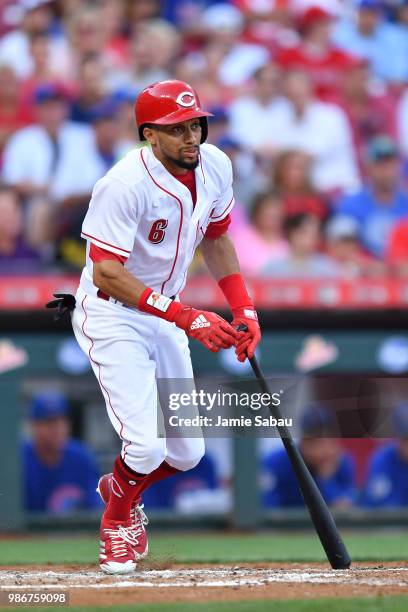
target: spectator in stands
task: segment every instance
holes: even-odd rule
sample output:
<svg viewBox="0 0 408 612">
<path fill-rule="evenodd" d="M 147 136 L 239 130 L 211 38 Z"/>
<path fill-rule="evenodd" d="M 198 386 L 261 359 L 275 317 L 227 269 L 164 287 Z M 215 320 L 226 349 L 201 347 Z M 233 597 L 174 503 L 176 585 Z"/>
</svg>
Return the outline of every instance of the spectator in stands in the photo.
<svg viewBox="0 0 408 612">
<path fill-rule="evenodd" d="M 363 504 L 372 507 L 408 507 L 408 405 L 404 403 L 395 408 L 394 416 L 394 429 L 397 439 L 393 442 L 379 447 L 372 456 L 369 467 L 363 497 Z"/>
<path fill-rule="evenodd" d="M 381 0 L 359 0 L 355 21 L 348 18 L 339 21 L 333 33 L 333 40 L 341 48 L 362 58 L 368 59 L 376 76 L 390 82 L 404 82 L 408 77 L 408 39 L 406 33 L 402 31 L 400 27 L 384 19 L 383 4 Z"/>
<path fill-rule="evenodd" d="M 320 5 L 306 7 L 300 15 L 298 26 L 301 37 L 301 41 L 297 46 L 282 50 L 275 59 L 284 70 L 292 69 L 305 71 L 311 78 L 317 94 L 322 98 L 329 97 L 338 90 L 344 75 L 352 61 L 351 50 L 349 54 L 338 48 L 334 47 L 331 41 L 331 32 L 334 15 Z"/>
<path fill-rule="evenodd" d="M 133 90 L 136 94 L 145 87 L 154 82 L 170 78 L 174 60 L 179 50 L 180 37 L 177 31 L 172 25 L 161 19 L 154 19 L 143 23 L 136 29 L 130 42 L 130 55 L 129 62 L 123 70 L 111 70 L 108 76 L 108 86 L 111 91 L 122 89 Z"/>
<path fill-rule="evenodd" d="M 104 30 L 104 41 L 105 39 L 104 53 L 107 57 L 109 65 L 117 69 L 123 69 L 127 64 L 129 57 L 129 42 L 126 30 L 128 13 L 126 0 L 99 0 L 98 5 L 100 8 L 100 25 Z M 142 4 L 132 2 L 132 7 L 136 4 Z"/>
<path fill-rule="evenodd" d="M 321 233 L 320 220 L 314 215 L 300 213 L 286 219 L 284 223 L 284 233 L 289 245 L 289 251 L 287 255 L 277 260 L 267 262 L 262 271 L 262 275 L 273 278 L 297 278 L 302 279 L 340 277 L 340 268 L 332 258 L 318 250 L 321 242 Z"/>
<path fill-rule="evenodd" d="M 82 191 L 69 186 L 68 182 L 60 186 L 65 190 L 60 191 L 60 196 L 54 204 L 55 213 L 54 214 L 59 260 L 70 267 L 78 269 L 82 268 L 85 260 L 85 245 L 81 237 L 81 231 L 83 219 L 89 204 L 94 183 L 110 169 L 118 159 L 122 152 L 117 121 L 117 104 L 111 99 L 93 107 L 92 116 L 93 138 L 86 151 L 82 151 L 81 160 L 83 155 L 87 155 L 87 168 L 92 171 L 87 182 L 81 181 Z M 64 177 L 68 180 L 71 172 Z M 71 171 L 75 172 L 75 166 L 72 166 Z"/>
<path fill-rule="evenodd" d="M 263 186 L 268 187 L 268 182 L 265 176 L 262 172 L 258 160 L 252 151 L 240 145 L 232 138 L 227 135 L 218 139 L 214 144 L 228 155 L 232 163 L 234 180 L 234 195 L 237 203 L 244 210 L 248 210 L 255 195 L 261 191 Z"/>
<path fill-rule="evenodd" d="M 279 86 L 281 75 L 279 70 L 274 64 L 266 64 L 257 70 L 253 76 L 253 86 L 252 91 L 236 98 L 229 108 L 230 126 L 230 136 L 243 147 L 250 149 L 261 158 L 269 158 L 276 151 L 275 134 L 280 128 L 280 123 L 282 119 L 282 114 L 288 113 L 288 103 L 283 97 Z"/>
<path fill-rule="evenodd" d="M 238 8 L 226 3 L 219 3 L 204 10 L 201 21 L 203 32 L 207 39 L 207 45 L 218 50 L 221 55 L 217 76 L 220 86 L 227 86 L 238 87 L 246 82 L 258 68 L 269 62 L 270 55 L 266 48 L 260 45 L 242 42 L 240 38 L 244 24 L 244 19 Z M 205 56 L 201 53 L 195 53 L 197 63 L 205 61 Z"/>
<path fill-rule="evenodd" d="M 53 0 L 21 0 L 19 4 L 23 12 L 22 21 L 18 28 L 5 35 L 0 42 L 0 63 L 10 65 L 20 79 L 28 79 L 33 72 L 34 64 L 30 49 L 30 39 L 34 36 L 43 32 L 51 32 L 51 26 L 53 18 Z M 54 34 L 50 40 L 49 55 L 49 64 L 52 71 L 62 75 L 69 55 L 69 49 L 63 37 Z"/>
<path fill-rule="evenodd" d="M 70 428 L 68 416 L 68 404 L 66 398 L 59 393 L 49 391 L 38 394 L 33 398 L 29 408 L 29 417 L 31 438 L 23 442 L 24 504 L 26 510 L 34 512 L 47 512 L 53 514 L 59 514 L 82 510 L 95 509 L 101 506 L 99 497 L 95 490 L 98 480 L 98 471 L 93 456 L 85 445 L 70 437 Z"/>
<path fill-rule="evenodd" d="M 79 68 L 85 58 L 90 57 L 100 56 L 105 70 L 108 76 L 110 71 L 116 69 L 111 59 L 104 52 L 106 43 L 105 34 L 105 30 L 101 25 L 101 15 L 100 8 L 95 4 L 81 4 L 78 9 L 68 13 L 66 17 L 66 28 L 70 53 L 69 62 L 66 68 L 67 76 L 71 78 L 76 79 L 78 75 Z"/>
<path fill-rule="evenodd" d="M 367 164 L 369 180 L 359 191 L 341 198 L 336 209 L 338 213 L 354 217 L 359 224 L 361 238 L 365 247 L 369 252 L 377 257 L 384 257 L 389 240 L 390 232 L 398 220 L 408 216 L 408 194 L 401 186 L 401 161 L 396 143 L 390 137 L 381 135 L 374 138 L 369 144 L 367 151 Z"/>
<path fill-rule="evenodd" d="M 385 263 L 376 259 L 363 251 L 361 246 L 359 237 L 360 231 L 359 224 L 355 218 L 343 215 L 337 215 L 329 221 L 325 229 L 325 233 L 327 248 L 327 254 L 336 262 L 340 269 L 341 276 L 347 279 L 351 279 L 357 277 L 377 277 L 384 276 L 387 270 Z"/>
<path fill-rule="evenodd" d="M 118 157 L 121 157 L 138 144 L 139 140 L 135 123 L 134 113 L 135 103 L 135 97 L 132 91 L 120 90 L 112 97 L 112 101 L 116 108 L 116 112 L 117 146 L 117 151 Z"/>
<path fill-rule="evenodd" d="M 252 276 L 260 273 L 267 263 L 282 259 L 288 255 L 288 245 L 283 235 L 282 227 L 283 223 L 283 210 L 281 198 L 272 192 L 263 192 L 254 197 L 250 211 L 250 223 L 244 222 L 237 226 L 230 229 L 243 273 Z"/>
<path fill-rule="evenodd" d="M 218 486 L 214 461 L 208 453 L 201 460 L 197 466 L 188 472 L 181 472 L 177 474 L 171 479 L 163 480 L 155 484 L 147 491 L 143 495 L 143 501 L 147 508 L 167 509 L 178 508 L 187 513 L 202 510 L 202 504 L 203 496 L 213 499 L 216 494 L 217 485 Z"/>
<path fill-rule="evenodd" d="M 2 275 L 11 273 L 28 272 L 40 269 L 41 261 L 39 253 L 30 247 L 26 242 L 24 238 L 23 211 L 17 193 L 10 187 L 4 185 L 0 185 L 0 272 Z"/>
<path fill-rule="evenodd" d="M 59 80 L 60 76 L 59 72 L 52 66 L 50 61 L 51 49 L 51 36 L 45 32 L 38 32 L 31 37 L 29 43 L 29 50 L 32 63 L 32 69 L 30 75 L 21 82 L 22 94 L 26 104 L 32 104 L 35 91 L 39 86 L 55 81 Z"/>
<path fill-rule="evenodd" d="M 301 213 L 306 213 L 311 214 L 323 219 L 327 216 L 327 206 L 324 198 L 319 195 L 313 187 L 311 180 L 311 168 L 312 160 L 308 155 L 300 151 L 294 150 L 289 150 L 281 153 L 276 157 L 273 167 L 273 174 L 272 183 L 275 190 L 281 197 L 284 209 L 285 216 L 291 216 Z"/>
<path fill-rule="evenodd" d="M 319 101 L 314 95 L 311 80 L 305 73 L 293 71 L 286 75 L 284 83 L 284 91 L 288 101 L 287 112 L 281 114 L 278 127 L 274 136 L 274 142 L 278 150 L 297 149 L 311 156 L 313 161 L 312 168 L 312 181 L 314 188 L 322 192 L 330 192 L 354 188 L 359 185 L 359 176 L 353 147 L 351 130 L 344 112 L 337 106 Z"/>
<path fill-rule="evenodd" d="M 301 418 L 301 438 L 299 444 L 300 450 L 326 502 L 333 507 L 349 507 L 355 502 L 355 469 L 352 457 L 342 450 L 339 440 L 335 438 L 336 430 L 334 419 L 330 412 L 321 406 L 313 405 L 307 407 Z M 301 507 L 304 503 L 293 469 L 284 447 L 273 451 L 265 459 L 262 466 L 261 479 L 263 503 L 266 507 L 280 508 Z"/>
<path fill-rule="evenodd" d="M 199 54 L 193 53 L 180 57 L 174 67 L 174 76 L 178 79 L 190 83 L 196 90 L 204 107 L 228 107 L 235 98 L 235 88 L 220 84 L 218 76 L 219 67 L 223 58 L 223 49 L 212 45 L 206 45 L 201 49 Z"/>
<path fill-rule="evenodd" d="M 11 135 L 17 130 L 24 127 L 33 121 L 31 109 L 24 103 L 18 80 L 15 73 L 12 68 L 6 65 L 0 65 L 0 153 L 2 152 L 5 145 Z"/>
<path fill-rule="evenodd" d="M 361 172 L 364 168 L 364 156 L 367 143 L 378 134 L 385 134 L 395 139 L 397 135 L 397 125 L 396 106 L 394 97 L 382 86 L 373 82 L 368 60 L 357 58 L 344 74 L 341 85 L 336 101 L 344 110 L 350 123 L 353 135 L 354 146 L 358 156 Z"/>
<path fill-rule="evenodd" d="M 78 90 L 72 102 L 70 116 L 72 121 L 83 123 L 91 123 L 94 113 L 94 106 L 104 101 L 108 95 L 104 77 L 104 66 L 100 55 L 91 55 L 84 58 L 80 64 L 78 72 Z"/>
<path fill-rule="evenodd" d="M 299 35 L 294 25 L 294 9 L 293 4 L 285 1 L 267 0 L 234 0 L 234 2 L 244 14 L 246 23 L 243 36 L 244 40 L 264 46 L 275 56 L 278 51 L 282 49 L 293 48 L 299 43 Z"/>
<path fill-rule="evenodd" d="M 33 70 L 33 60 L 30 53 L 30 38 L 36 34 L 49 31 L 52 20 L 52 9 L 51 11 L 52 0 L 20 0 L 20 4 L 23 14 L 22 20 L 18 28 L 10 32 L 3 37 L 0 42 L 0 63 L 10 65 L 20 79 L 28 78 L 31 74 Z M 57 41 L 53 41 L 52 48 L 52 55 L 59 56 L 59 47 Z"/>
<path fill-rule="evenodd" d="M 14 186 L 25 200 L 28 208 L 28 217 L 29 241 L 34 246 L 42 247 L 50 241 L 52 234 L 52 202 L 80 193 L 88 193 L 99 176 L 95 169 L 95 161 L 89 153 L 93 138 L 91 128 L 67 121 L 68 107 L 68 97 L 66 92 L 61 86 L 51 83 L 38 88 L 35 96 L 37 123 L 18 131 L 10 138 L 4 151 L 3 180 Z"/>
</svg>

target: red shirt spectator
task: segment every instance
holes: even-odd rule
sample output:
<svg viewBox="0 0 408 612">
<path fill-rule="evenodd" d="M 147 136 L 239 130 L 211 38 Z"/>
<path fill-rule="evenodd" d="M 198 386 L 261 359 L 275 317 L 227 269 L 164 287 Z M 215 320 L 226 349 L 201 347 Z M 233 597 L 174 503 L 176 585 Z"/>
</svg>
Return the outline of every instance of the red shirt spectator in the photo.
<svg viewBox="0 0 408 612">
<path fill-rule="evenodd" d="M 354 143 L 361 171 L 363 171 L 366 145 L 373 137 L 379 134 L 385 134 L 397 141 L 396 99 L 385 89 L 378 85 L 374 87 L 371 81 L 369 63 L 365 60 L 360 59 L 355 61 L 344 74 L 341 89 L 332 101 L 341 106 L 348 117 L 352 131 Z"/>
<path fill-rule="evenodd" d="M 310 7 L 302 15 L 299 22 L 299 30 L 302 36 L 302 40 L 296 47 L 282 50 L 275 58 L 276 62 L 286 69 L 296 69 L 306 71 L 310 76 L 315 87 L 317 95 L 322 98 L 329 98 L 338 89 L 345 72 L 353 60 L 352 56 L 345 52 L 332 46 L 330 39 L 330 30 L 333 16 L 320 7 Z"/>
<path fill-rule="evenodd" d="M 327 208 L 325 200 L 313 189 L 310 178 L 310 168 L 311 160 L 305 153 L 295 150 L 283 151 L 277 158 L 274 165 L 273 180 L 274 189 L 280 194 L 283 206 L 285 216 L 292 216 L 301 213 L 307 213 L 323 219 L 327 216 Z"/>
<path fill-rule="evenodd" d="M 11 67 L 4 65 L 0 67 L 0 152 L 1 152 L 10 135 L 11 135 L 17 130 L 29 124 L 33 119 L 32 113 L 30 108 L 23 104 L 22 97 L 18 82 L 15 73 Z"/>
</svg>

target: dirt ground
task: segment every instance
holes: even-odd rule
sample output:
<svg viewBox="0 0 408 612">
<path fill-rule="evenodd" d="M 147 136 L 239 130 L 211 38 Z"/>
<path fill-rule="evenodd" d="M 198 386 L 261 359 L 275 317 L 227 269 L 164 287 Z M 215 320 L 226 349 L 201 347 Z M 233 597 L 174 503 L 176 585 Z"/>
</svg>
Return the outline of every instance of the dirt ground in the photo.
<svg viewBox="0 0 408 612">
<path fill-rule="evenodd" d="M 135 602 L 164 602 L 222 600 L 275 599 L 309 599 L 323 597 L 342 597 L 408 594 L 408 563 L 403 561 L 382 564 L 356 563 L 350 570 L 331 570 L 327 564 L 291 564 L 263 563 L 234 565 L 184 565 L 168 563 L 154 564 L 140 563 L 135 573 L 123 576 L 109 576 L 102 573 L 97 566 L 29 566 L 3 567 L 0 573 L 0 591 L 10 590 L 23 592 L 37 590 L 42 593 L 57 590 L 69 593 L 70 605 L 117 605 Z"/>
</svg>

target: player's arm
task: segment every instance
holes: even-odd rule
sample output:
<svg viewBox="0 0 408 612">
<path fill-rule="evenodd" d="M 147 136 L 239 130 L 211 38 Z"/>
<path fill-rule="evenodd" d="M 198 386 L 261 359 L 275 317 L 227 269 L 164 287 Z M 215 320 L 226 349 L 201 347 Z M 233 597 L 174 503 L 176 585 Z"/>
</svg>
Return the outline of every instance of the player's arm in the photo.
<svg viewBox="0 0 408 612">
<path fill-rule="evenodd" d="M 216 279 L 230 306 L 233 316 L 232 326 L 236 328 L 239 324 L 244 324 L 248 327 L 248 331 L 242 335 L 236 346 L 236 353 L 239 361 L 244 361 L 247 356 L 252 357 L 256 347 L 261 338 L 260 328 L 258 323 L 257 314 L 252 300 L 247 291 L 243 277 L 240 273 L 239 264 L 234 245 L 226 233 L 213 237 L 216 233 L 210 233 L 204 237 L 201 243 L 201 251 L 206 264 L 212 276 Z"/>
<path fill-rule="evenodd" d="M 144 312 L 160 317 L 170 322 L 174 322 L 176 326 L 184 330 L 188 336 L 200 341 L 204 346 L 213 352 L 217 352 L 222 348 L 228 348 L 236 344 L 239 335 L 231 325 L 215 313 L 199 310 L 175 301 L 168 297 L 160 294 L 147 287 L 125 268 L 122 261 L 106 259 L 94 263 L 93 276 L 94 284 L 103 292 L 123 303 L 133 306 Z"/>
</svg>

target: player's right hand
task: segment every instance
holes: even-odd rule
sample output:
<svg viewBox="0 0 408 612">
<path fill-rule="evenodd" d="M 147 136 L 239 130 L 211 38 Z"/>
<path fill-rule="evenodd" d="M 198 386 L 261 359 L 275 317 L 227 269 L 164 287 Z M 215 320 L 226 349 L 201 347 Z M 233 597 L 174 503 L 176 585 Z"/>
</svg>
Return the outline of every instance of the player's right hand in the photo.
<svg viewBox="0 0 408 612">
<path fill-rule="evenodd" d="M 177 326 L 185 331 L 188 336 L 194 338 L 200 342 L 208 349 L 213 352 L 217 352 L 221 349 L 229 348 L 235 345 L 243 333 L 238 332 L 225 320 L 214 312 L 195 309 L 191 307 L 185 306 L 174 316 L 174 321 Z"/>
</svg>

